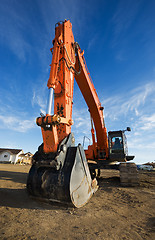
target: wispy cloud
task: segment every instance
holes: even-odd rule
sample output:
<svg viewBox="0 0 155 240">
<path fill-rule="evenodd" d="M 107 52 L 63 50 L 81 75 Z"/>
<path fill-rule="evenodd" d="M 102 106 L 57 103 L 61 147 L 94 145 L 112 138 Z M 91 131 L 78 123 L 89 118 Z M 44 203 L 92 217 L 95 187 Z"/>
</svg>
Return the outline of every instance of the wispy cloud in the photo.
<svg viewBox="0 0 155 240">
<path fill-rule="evenodd" d="M 113 16 L 111 20 L 112 28 L 112 32 L 113 38 L 110 43 L 111 47 L 116 51 L 115 55 L 116 60 L 121 61 L 125 61 L 129 59 L 133 59 L 137 66 L 139 62 L 145 62 L 145 65 L 149 64 L 153 68 L 154 59 L 155 39 L 155 30 L 154 26 L 155 22 L 155 18 L 153 17 L 154 1 L 149 1 L 147 2 L 138 0 L 136 1 L 132 0 L 126 1 L 121 0 L 116 4 L 118 4 Z M 135 55 L 136 52 L 136 57 Z"/>
<path fill-rule="evenodd" d="M 132 1 L 119 1 L 118 6 L 114 15 L 112 19 L 112 21 L 114 25 L 114 39 L 113 43 L 114 45 L 117 44 L 119 37 L 122 36 L 131 25 L 135 19 L 140 6 L 141 1 L 134 1 L 130 0 Z"/>
<path fill-rule="evenodd" d="M 92 45 L 96 44 L 98 36 L 96 33 L 89 41 L 88 44 L 88 50 L 89 50 L 94 46 Z"/>
<path fill-rule="evenodd" d="M 74 133 L 76 137 L 75 140 L 76 140 L 76 144 L 80 143 L 78 142 L 82 143 L 83 141 L 84 136 L 88 137 L 89 138 L 91 137 L 90 134 L 91 133 L 90 130 L 91 129 L 90 124 L 90 115 L 88 111 L 82 107 L 81 107 L 77 105 L 73 107 L 73 114 L 74 126 L 73 124 L 72 130 Z"/>
<path fill-rule="evenodd" d="M 33 107 L 37 106 L 39 107 L 39 111 L 44 114 L 46 114 L 47 100 L 48 95 L 48 91 L 46 81 L 38 80 L 38 84 L 33 86 L 33 97 L 32 95 L 31 103 Z"/>
<path fill-rule="evenodd" d="M 154 103 L 155 99 L 155 85 L 154 81 L 145 84 L 130 91 L 125 94 L 121 94 L 108 98 L 102 99 L 102 104 L 105 108 L 105 116 L 106 126 L 109 130 L 113 130 L 124 129 L 129 125 L 133 130 L 128 136 L 129 153 L 136 155 L 136 162 L 144 162 L 148 160 L 147 156 L 153 160 L 153 154 L 155 154 L 155 115 L 154 113 L 155 107 Z M 75 123 L 72 129 L 76 136 L 78 141 L 82 142 L 84 136 L 91 138 L 90 127 L 90 118 L 89 114 L 86 109 L 83 108 L 83 105 L 78 98 L 78 102 L 75 102 L 73 117 Z"/>
<path fill-rule="evenodd" d="M 150 115 L 152 116 L 147 116 L 141 117 L 140 122 L 141 120 L 142 125 L 141 129 L 144 130 L 150 130 L 155 129 L 155 114 Z"/>
<path fill-rule="evenodd" d="M 46 113 L 46 100 L 41 96 L 36 94 L 36 91 L 33 92 L 32 103 L 33 107 L 34 105 L 38 105 L 40 109 L 40 112 L 44 114 Z"/>
<path fill-rule="evenodd" d="M 143 108 L 145 104 L 149 97 L 149 104 L 147 107 L 147 112 L 153 104 L 153 103 L 155 99 L 155 83 L 153 82 L 151 82 L 136 88 L 131 91 L 128 92 L 124 95 L 118 95 L 105 99 L 102 100 L 102 105 L 105 105 L 107 109 L 106 115 L 107 117 L 112 119 L 116 119 L 121 115 L 123 114 L 125 116 L 130 113 L 134 114 L 137 116 L 141 116 L 139 115 L 144 114 L 144 108 Z M 112 111 L 112 115 L 111 113 Z"/>
<path fill-rule="evenodd" d="M 23 17 L 23 11 L 22 5 L 19 4 L 19 5 L 14 2 L 12 7 L 9 7 L 13 4 L 11 2 L 6 0 L 5 3 L 1 4 L 0 19 L 0 23 L 1 27 L 0 31 L 1 39 L 1 44 L 6 45 L 21 61 L 25 61 L 26 55 L 28 52 L 30 53 L 32 49 L 31 45 L 26 41 L 24 32 L 30 24 L 30 20 L 29 19 L 25 20 Z M 16 10 L 18 9 L 19 11 Z"/>
<path fill-rule="evenodd" d="M 31 129 L 35 127 L 35 123 L 34 119 L 23 119 L 22 117 L 10 116 L 1 116 L 0 114 L 0 128 L 3 129 L 9 129 L 14 131 L 21 132 L 21 133 L 26 132 Z"/>
<path fill-rule="evenodd" d="M 0 33 L 0 45 L 12 51 L 9 52 L 12 53 L 23 63 L 27 62 L 30 63 L 34 58 L 34 52 L 35 56 L 39 58 L 41 65 L 47 64 L 47 49 L 51 49 L 50 48 L 51 39 L 44 25 L 44 23 L 42 20 L 38 25 L 38 19 L 34 16 L 38 10 L 37 6 L 37 2 L 42 2 L 40 1 L 35 1 L 32 5 L 25 1 L 12 1 L 6 0 L 1 4 L 0 13 L 0 26 L 1 24 Z M 49 23 L 48 27 L 48 31 L 50 31 L 51 36 L 51 26 L 55 24 L 55 22 L 51 23 L 52 22 L 46 21 Z M 47 19 L 52 15 L 50 11 Z M 48 6 L 44 4 L 46 7 Z M 42 34 L 39 33 L 42 32 Z"/>
</svg>

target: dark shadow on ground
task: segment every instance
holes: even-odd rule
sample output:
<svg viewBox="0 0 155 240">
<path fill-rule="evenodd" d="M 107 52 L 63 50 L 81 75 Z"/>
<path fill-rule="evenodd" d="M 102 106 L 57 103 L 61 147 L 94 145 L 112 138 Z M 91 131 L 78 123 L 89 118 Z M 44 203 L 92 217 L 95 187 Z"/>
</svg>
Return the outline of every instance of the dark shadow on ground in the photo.
<svg viewBox="0 0 155 240">
<path fill-rule="evenodd" d="M 120 183 L 120 178 L 118 177 L 112 177 L 104 178 L 100 177 L 98 180 L 98 183 L 100 188 L 105 190 L 109 188 L 115 187 L 119 187 L 121 186 Z"/>
<path fill-rule="evenodd" d="M 25 209 L 37 209 L 44 210 L 42 209 L 56 210 L 67 209 L 71 207 L 66 204 L 52 202 L 41 199 L 34 198 L 28 195 L 26 188 L 20 189 L 16 189 L 0 188 L 0 206 L 7 207 Z"/>
<path fill-rule="evenodd" d="M 67 206 L 69 205 L 52 202 L 47 201 L 43 199 L 32 198 L 28 193 L 26 187 L 27 178 L 28 174 L 26 173 L 17 172 L 5 171 L 0 171 L 0 180 L 9 181 L 15 182 L 13 184 L 9 183 L 9 187 L 5 188 L 4 183 L 2 188 L 0 185 L 0 206 L 7 207 L 17 208 L 26 209 L 51 209 L 49 210 L 55 209 L 53 210 L 60 209 L 65 209 L 69 207 Z M 16 183 L 18 183 L 17 188 L 16 187 Z"/>
<path fill-rule="evenodd" d="M 155 234 L 155 217 L 150 217 L 152 218 L 148 218 L 146 225 L 146 227 L 149 233 L 150 232 L 154 232 Z"/>
<path fill-rule="evenodd" d="M 25 182 L 26 184 L 27 178 L 28 173 L 17 172 L 5 171 L 1 170 L 0 173 L 0 181 L 1 179 L 6 181 L 7 181 L 7 180 L 15 182 L 24 184 Z"/>
</svg>

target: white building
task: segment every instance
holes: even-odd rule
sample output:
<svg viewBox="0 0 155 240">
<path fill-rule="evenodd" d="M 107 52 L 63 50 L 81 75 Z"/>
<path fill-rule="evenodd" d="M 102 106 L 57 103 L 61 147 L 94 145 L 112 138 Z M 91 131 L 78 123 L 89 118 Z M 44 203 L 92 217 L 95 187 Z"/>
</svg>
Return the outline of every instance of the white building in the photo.
<svg viewBox="0 0 155 240">
<path fill-rule="evenodd" d="M 0 148 L 0 162 L 7 163 L 14 163 L 14 164 L 18 162 L 20 154 L 23 154 L 24 153 L 22 149 L 14 149 Z"/>
<path fill-rule="evenodd" d="M 19 163 L 22 164 L 32 164 L 32 158 L 33 154 L 29 152 L 28 152 L 24 154 L 20 154 L 18 160 Z"/>
</svg>

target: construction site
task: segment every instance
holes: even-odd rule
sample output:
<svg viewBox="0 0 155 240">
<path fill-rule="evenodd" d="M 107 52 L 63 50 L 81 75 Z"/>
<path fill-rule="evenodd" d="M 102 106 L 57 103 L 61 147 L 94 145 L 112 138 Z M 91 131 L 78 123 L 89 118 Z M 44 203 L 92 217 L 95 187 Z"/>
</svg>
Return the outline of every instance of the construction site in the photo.
<svg viewBox="0 0 155 240">
<path fill-rule="evenodd" d="M 19 124 L 21 132 L 26 135 L 26 128 L 32 128 L 38 135 L 37 128 L 41 135 L 41 142 L 33 154 L 28 150 L 25 154 L 23 149 L 0 148 L 0 155 L 0 239 L 47 239 L 85 240 L 104 239 L 115 240 L 124 239 L 148 240 L 155 239 L 155 163 L 148 160 L 148 164 L 137 164 L 135 160 L 135 154 L 129 152 L 136 142 L 141 157 L 145 150 L 136 139 L 143 130 L 150 129 L 154 126 L 154 114 L 150 117 L 139 118 L 139 124 L 149 119 L 142 127 L 132 123 L 133 119 L 129 113 L 129 121 L 122 121 L 121 116 L 117 119 L 112 112 L 110 116 L 123 128 L 113 129 L 109 121 L 105 121 L 106 108 L 104 112 L 104 101 L 100 100 L 99 96 L 95 87 L 95 83 L 90 76 L 84 55 L 84 51 L 75 40 L 70 20 L 66 20 L 55 23 L 55 33 L 50 50 L 52 57 L 47 85 L 47 101 L 43 98 L 45 102 L 42 106 L 46 105 L 46 111 L 42 111 L 36 118 L 35 127 L 33 116 L 30 121 L 24 121 Z M 89 132 L 83 130 L 83 143 L 77 143 L 73 130 L 74 121 L 73 114 L 74 86 L 75 80 L 89 114 Z M 7 123 L 15 122 L 15 118 L 8 118 Z M 132 130 L 128 123 L 132 124 L 135 133 L 131 134 Z M 80 112 L 80 121 L 86 121 Z M 77 119 L 75 117 L 75 126 L 80 126 Z M 113 101 L 113 95 L 111 100 L 118 109 L 117 102 Z M 137 117 L 139 113 L 136 106 L 135 111 Z M 89 140 L 89 144 L 85 145 L 85 139 Z M 32 139 L 27 135 L 26 142 Z M 32 106 L 35 98 L 33 93 Z M 132 103 L 128 99 L 128 106 Z M 146 96 L 142 101 L 144 105 Z M 31 142 L 36 147 L 36 142 Z M 151 148 L 153 149 L 153 142 Z"/>
</svg>

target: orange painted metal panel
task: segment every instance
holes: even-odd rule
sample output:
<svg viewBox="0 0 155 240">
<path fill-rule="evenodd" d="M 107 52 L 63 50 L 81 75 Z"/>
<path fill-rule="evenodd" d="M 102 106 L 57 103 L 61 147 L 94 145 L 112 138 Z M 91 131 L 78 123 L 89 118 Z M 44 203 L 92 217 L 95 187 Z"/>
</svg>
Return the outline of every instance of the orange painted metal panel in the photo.
<svg viewBox="0 0 155 240">
<path fill-rule="evenodd" d="M 79 63 L 80 61 L 81 67 L 81 72 L 79 75 L 75 75 L 75 78 L 77 83 L 79 87 L 88 106 L 91 116 L 93 120 L 96 132 L 97 144 L 97 155 L 99 155 L 94 157 L 97 158 L 103 158 L 102 153 L 104 154 L 105 152 L 105 158 L 109 157 L 108 156 L 108 148 L 107 131 L 104 123 L 103 112 L 103 107 L 102 107 L 95 89 L 88 72 L 83 55 L 79 48 L 78 54 L 79 62 L 78 61 L 77 59 L 76 63 L 75 68 L 79 70 Z M 92 154 L 93 153 L 89 154 L 92 155 Z M 88 152 L 87 153 L 89 156 Z"/>
</svg>

